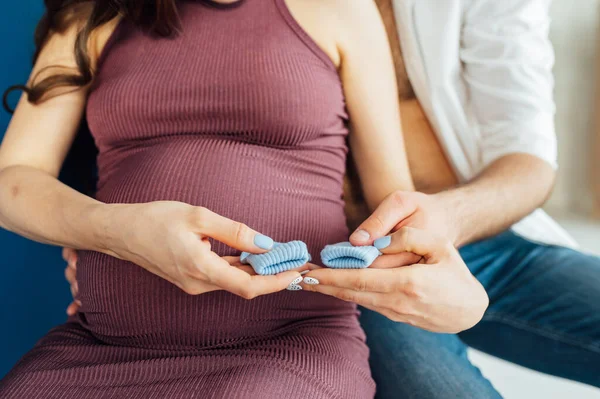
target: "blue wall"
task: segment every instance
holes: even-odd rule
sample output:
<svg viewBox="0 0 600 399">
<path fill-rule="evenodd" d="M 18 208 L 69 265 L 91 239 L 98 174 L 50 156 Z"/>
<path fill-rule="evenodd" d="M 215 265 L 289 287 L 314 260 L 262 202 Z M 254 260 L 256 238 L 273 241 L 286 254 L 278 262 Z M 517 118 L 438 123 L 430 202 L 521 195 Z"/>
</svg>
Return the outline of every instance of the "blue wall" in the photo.
<svg viewBox="0 0 600 399">
<path fill-rule="evenodd" d="M 65 321 L 65 310 L 70 298 L 68 286 L 63 277 L 64 263 L 61 258 L 59 249 L 34 243 L 0 229 L 0 377 L 4 376 L 21 356 L 33 346 L 35 342 L 52 327 Z M 43 0 L 20 0 L 3 3 L 0 15 L 0 91 L 13 84 L 25 82 L 31 69 L 31 57 L 33 53 L 33 32 L 36 24 L 43 11 Z M 6 112 L 0 110 L 0 137 L 4 134 L 10 118 Z"/>
</svg>

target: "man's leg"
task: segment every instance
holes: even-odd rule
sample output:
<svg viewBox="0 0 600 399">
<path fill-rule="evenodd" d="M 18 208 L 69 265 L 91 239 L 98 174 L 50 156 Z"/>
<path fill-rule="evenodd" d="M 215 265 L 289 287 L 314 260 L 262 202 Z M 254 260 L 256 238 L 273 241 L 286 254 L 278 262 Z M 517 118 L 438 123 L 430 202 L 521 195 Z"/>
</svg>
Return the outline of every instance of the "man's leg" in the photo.
<svg viewBox="0 0 600 399">
<path fill-rule="evenodd" d="M 478 369 L 469 362 L 466 353 L 466 345 L 455 335 L 431 333 L 408 325 L 394 322 L 379 314 L 366 309 L 361 309 L 361 323 L 367 335 L 367 340 L 370 350 L 370 360 L 371 370 L 377 386 L 377 399 L 414 398 L 424 399 L 435 398 L 476 398 L 480 399 L 501 398 L 490 382 L 483 377 Z"/>
<path fill-rule="evenodd" d="M 499 236 L 463 247 L 461 255 L 473 273 L 485 286 L 490 298 L 490 306 L 482 321 L 472 329 L 460 334 L 460 338 L 469 345 L 485 352 L 535 370 L 600 387 L 600 258 L 562 247 L 542 245 L 528 241 L 510 232 L 505 232 Z"/>
<path fill-rule="evenodd" d="M 511 232 L 506 232 L 495 237 L 469 245 L 461 249 L 461 255 L 473 273 L 485 287 L 490 297 L 490 306 L 482 321 L 472 329 L 460 334 L 460 338 L 470 345 L 485 352 L 539 371 L 590 384 L 600 387 L 600 258 L 587 255 L 565 248 L 534 243 L 519 237 Z M 461 342 L 456 336 L 428 333 L 387 319 L 364 309 L 360 320 L 367 334 L 371 355 L 372 372 L 378 385 L 378 394 L 380 398 L 409 397 L 442 398 L 456 375 L 461 380 L 461 396 L 478 397 L 470 394 L 473 388 L 466 380 L 480 388 L 491 386 L 467 360 Z M 448 372 L 447 363 L 455 369 Z"/>
</svg>

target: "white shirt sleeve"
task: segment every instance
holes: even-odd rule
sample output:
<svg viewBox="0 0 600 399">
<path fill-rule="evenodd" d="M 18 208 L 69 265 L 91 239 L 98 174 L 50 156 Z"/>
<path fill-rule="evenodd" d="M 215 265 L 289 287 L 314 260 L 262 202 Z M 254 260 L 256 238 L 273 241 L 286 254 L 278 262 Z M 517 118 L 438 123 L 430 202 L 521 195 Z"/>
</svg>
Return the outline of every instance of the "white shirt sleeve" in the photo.
<svg viewBox="0 0 600 399">
<path fill-rule="evenodd" d="M 548 37 L 550 21 L 549 10 L 551 0 L 467 0 L 461 45 L 461 59 L 471 104 L 480 129 L 482 144 L 482 161 L 486 166 L 502 156 L 513 153 L 528 153 L 543 159 L 556 169 L 557 147 L 554 123 L 555 104 L 553 98 L 554 82 L 552 72 L 554 61 L 554 52 Z"/>
</svg>

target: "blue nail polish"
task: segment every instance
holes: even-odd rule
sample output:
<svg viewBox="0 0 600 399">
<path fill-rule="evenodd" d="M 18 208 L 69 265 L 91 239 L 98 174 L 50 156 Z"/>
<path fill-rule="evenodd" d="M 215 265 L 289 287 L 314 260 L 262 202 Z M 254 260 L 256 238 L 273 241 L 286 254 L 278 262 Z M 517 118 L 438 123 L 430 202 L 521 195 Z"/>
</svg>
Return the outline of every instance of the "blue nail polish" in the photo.
<svg viewBox="0 0 600 399">
<path fill-rule="evenodd" d="M 260 234 L 257 234 L 254 239 L 254 244 L 258 247 L 265 250 L 269 250 L 273 248 L 274 242 L 270 237 Z"/>
<path fill-rule="evenodd" d="M 386 248 L 391 244 L 391 236 L 385 236 L 375 240 L 373 245 L 379 250 Z"/>
</svg>

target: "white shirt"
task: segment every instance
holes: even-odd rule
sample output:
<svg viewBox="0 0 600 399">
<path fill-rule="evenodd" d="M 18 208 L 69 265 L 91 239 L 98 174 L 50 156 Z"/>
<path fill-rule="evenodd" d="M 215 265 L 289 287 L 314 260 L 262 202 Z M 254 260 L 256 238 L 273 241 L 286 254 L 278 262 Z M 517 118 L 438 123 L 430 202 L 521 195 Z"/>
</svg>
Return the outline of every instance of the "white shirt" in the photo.
<svg viewBox="0 0 600 399">
<path fill-rule="evenodd" d="M 393 0 L 395 14 L 407 72 L 415 92 L 460 182 L 468 182 L 491 163 L 501 157 L 513 153 L 527 153 L 538 157 L 557 168 L 557 145 L 554 124 L 553 76 L 554 52 L 548 37 L 550 0 Z M 575 241 L 543 211 L 539 209 L 512 227 L 515 232 L 535 241 L 575 247 Z"/>
</svg>

